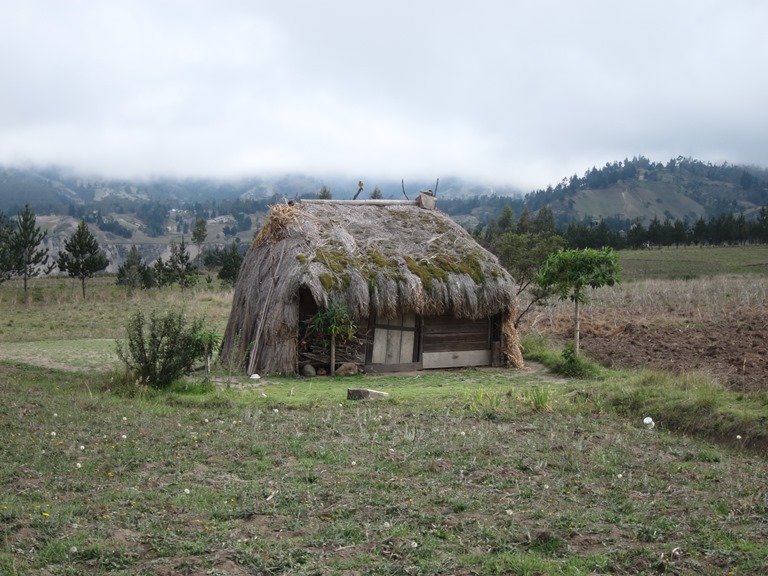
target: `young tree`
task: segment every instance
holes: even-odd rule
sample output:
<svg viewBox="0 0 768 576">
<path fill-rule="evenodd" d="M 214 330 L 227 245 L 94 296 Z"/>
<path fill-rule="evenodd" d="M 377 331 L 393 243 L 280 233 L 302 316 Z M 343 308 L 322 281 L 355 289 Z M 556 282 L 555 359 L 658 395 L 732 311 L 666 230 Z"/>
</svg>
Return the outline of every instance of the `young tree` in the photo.
<svg viewBox="0 0 768 576">
<path fill-rule="evenodd" d="M 514 321 L 517 328 L 523 317 L 536 305 L 546 300 L 550 294 L 550 290 L 544 288 L 536 283 L 539 270 L 550 255 L 555 253 L 565 245 L 565 241 L 561 236 L 542 234 L 517 234 L 513 232 L 507 232 L 497 237 L 491 247 L 491 251 L 498 256 L 500 262 L 516 281 L 516 291 L 521 303 Z"/>
<path fill-rule="evenodd" d="M 11 263 L 10 267 L 12 275 L 22 277 L 25 294 L 28 288 L 28 279 L 42 274 L 49 274 L 56 263 L 48 263 L 49 257 L 48 248 L 36 249 L 47 236 L 47 231 L 43 232 L 36 224 L 36 217 L 27 203 L 24 208 L 17 218 L 11 232 L 8 244 Z"/>
<path fill-rule="evenodd" d="M 100 248 L 96 239 L 90 231 L 85 221 L 82 219 L 76 230 L 71 237 L 64 242 L 64 251 L 60 252 L 57 262 L 58 267 L 62 272 L 66 272 L 71 277 L 80 278 L 83 298 L 86 298 L 86 279 L 103 270 L 110 264 L 104 252 Z"/>
<path fill-rule="evenodd" d="M 569 299 L 574 302 L 575 307 L 574 318 L 574 351 L 577 356 L 579 352 L 580 318 L 580 304 L 587 302 L 585 291 L 588 287 L 597 288 L 604 286 L 611 286 L 620 281 L 620 268 L 617 255 L 611 248 L 605 248 L 598 250 L 587 248 L 581 250 L 577 249 L 561 250 L 549 256 L 537 276 L 536 282 L 542 289 L 549 290 L 562 300 Z"/>
<path fill-rule="evenodd" d="M 183 235 L 180 244 L 176 244 L 173 240 L 170 244 L 171 254 L 168 264 L 171 273 L 172 281 L 178 281 L 182 292 L 187 288 L 192 286 L 194 282 L 193 275 L 193 268 L 190 256 L 185 243 Z"/>
<path fill-rule="evenodd" d="M 383 198 L 382 193 L 378 186 L 375 186 L 370 196 L 370 199 L 381 199 Z"/>
<path fill-rule="evenodd" d="M 331 376 L 335 376 L 335 364 L 336 346 L 337 338 L 341 341 L 345 341 L 350 340 L 354 337 L 357 327 L 349 316 L 346 307 L 340 304 L 335 304 L 320 310 L 313 319 L 312 326 L 317 333 L 330 336 L 330 364 Z"/>
<path fill-rule="evenodd" d="M 236 283 L 241 264 L 243 260 L 243 256 L 240 252 L 236 243 L 233 241 L 221 252 L 221 268 L 218 274 L 218 278 L 231 287 Z"/>
<path fill-rule="evenodd" d="M 173 273 L 170 267 L 170 263 L 165 263 L 159 255 L 153 265 L 152 270 L 157 286 L 162 288 L 173 283 Z"/>
<path fill-rule="evenodd" d="M 200 265 L 202 253 L 202 246 L 206 239 L 207 235 L 207 229 L 206 220 L 202 218 L 196 219 L 196 222 L 192 234 L 192 241 L 197 247 L 196 266 L 200 269 Z"/>
<path fill-rule="evenodd" d="M 319 199 L 329 200 L 332 199 L 332 194 L 329 188 L 325 185 L 323 185 L 318 196 Z"/>
<path fill-rule="evenodd" d="M 135 244 L 133 244 L 123 264 L 118 267 L 116 284 L 126 286 L 130 292 L 137 288 L 150 288 L 155 285 L 154 276 L 154 270 L 145 264 Z"/>
</svg>

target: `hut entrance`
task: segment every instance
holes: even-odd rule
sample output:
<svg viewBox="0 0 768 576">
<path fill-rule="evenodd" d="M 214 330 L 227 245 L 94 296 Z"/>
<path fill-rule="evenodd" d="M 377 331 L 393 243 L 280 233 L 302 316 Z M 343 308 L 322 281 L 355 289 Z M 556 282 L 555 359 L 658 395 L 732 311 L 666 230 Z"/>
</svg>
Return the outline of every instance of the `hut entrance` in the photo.
<svg viewBox="0 0 768 576">
<path fill-rule="evenodd" d="M 378 318 L 374 320 L 371 327 L 373 331 L 373 344 L 369 350 L 366 364 L 369 371 L 384 370 L 389 371 L 421 369 L 420 350 L 420 319 L 414 314 L 405 314 L 390 318 Z"/>
</svg>

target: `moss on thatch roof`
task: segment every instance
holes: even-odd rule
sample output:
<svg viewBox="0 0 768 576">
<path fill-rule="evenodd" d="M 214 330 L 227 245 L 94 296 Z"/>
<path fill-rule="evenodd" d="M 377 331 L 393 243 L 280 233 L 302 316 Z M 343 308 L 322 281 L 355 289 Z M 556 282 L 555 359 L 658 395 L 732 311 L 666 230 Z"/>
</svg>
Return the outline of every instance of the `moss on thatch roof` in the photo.
<svg viewBox="0 0 768 576">
<path fill-rule="evenodd" d="M 385 318 L 407 313 L 429 316 L 445 314 L 463 318 L 487 317 L 506 310 L 514 304 L 515 293 L 512 279 L 494 256 L 485 250 L 459 225 L 442 212 L 420 208 L 414 203 L 355 203 L 340 201 L 326 201 L 276 205 L 272 207 L 241 268 L 225 341 L 237 334 L 248 342 L 258 339 L 263 331 L 295 330 L 298 312 L 286 309 L 297 302 L 300 287 L 307 288 L 320 308 L 339 303 L 346 307 L 351 317 L 358 320 L 374 316 Z"/>
<path fill-rule="evenodd" d="M 292 285 L 300 284 L 308 286 L 320 307 L 339 301 L 356 317 L 368 317 L 372 312 L 384 317 L 405 312 L 421 314 L 446 314 L 476 318 L 491 315 L 511 304 L 513 295 L 508 274 L 499 264 L 496 258 L 477 244 L 467 232 L 443 213 L 409 204 L 350 204 L 331 201 L 277 205 L 272 208 L 262 229 L 254 241 L 248 260 L 268 257 L 272 250 L 283 249 L 287 250 L 280 275 L 293 277 Z M 255 281 L 252 275 L 262 268 L 246 264 L 241 272 L 241 282 Z"/>
</svg>

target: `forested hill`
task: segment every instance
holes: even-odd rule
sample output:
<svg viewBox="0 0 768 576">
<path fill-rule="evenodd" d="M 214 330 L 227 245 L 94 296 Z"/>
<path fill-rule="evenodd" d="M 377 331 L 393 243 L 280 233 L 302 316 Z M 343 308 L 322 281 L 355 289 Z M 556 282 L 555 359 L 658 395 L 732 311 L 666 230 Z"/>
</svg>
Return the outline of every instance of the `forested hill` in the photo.
<svg viewBox="0 0 768 576">
<path fill-rule="evenodd" d="M 613 228 L 624 229 L 634 223 L 649 224 L 653 219 L 692 222 L 725 214 L 741 215 L 752 220 L 763 206 L 768 206 L 768 169 L 760 167 L 709 163 L 682 157 L 656 163 L 642 156 L 590 168 L 581 177 L 575 174 L 554 185 L 524 194 L 510 186 L 495 187 L 448 177 L 429 181 L 397 181 L 367 182 L 361 198 L 377 197 L 402 199 L 408 193 L 412 199 L 420 189 L 437 189 L 438 206 L 470 230 L 485 225 L 509 205 L 518 216 L 526 207 L 531 216 L 544 206 L 549 207 L 559 228 L 573 223 L 606 222 Z M 133 214 L 141 221 L 149 213 L 167 214 L 171 209 L 192 210 L 196 215 L 211 217 L 215 214 L 262 211 L 266 205 L 282 199 L 317 197 L 323 189 L 335 199 L 351 198 L 357 191 L 357 179 L 324 180 L 306 175 L 243 178 L 236 180 L 172 179 L 127 180 L 87 177 L 59 168 L 37 169 L 0 167 L 0 210 L 8 216 L 15 215 L 26 202 L 39 214 L 81 216 L 96 213 L 109 220 L 110 215 Z"/>
<path fill-rule="evenodd" d="M 620 228 L 632 223 L 642 223 L 646 225 L 655 219 L 694 222 L 701 218 L 706 220 L 722 214 L 744 215 L 748 219 L 754 218 L 762 206 L 768 206 L 768 170 L 761 167 L 706 163 L 698 160 L 679 157 L 664 163 L 651 161 L 641 156 L 588 169 L 583 176 L 574 175 L 565 178 L 557 185 L 533 191 L 521 198 L 506 198 L 494 197 L 446 200 L 441 200 L 440 207 L 469 228 L 486 223 L 491 218 L 496 217 L 504 206 L 510 205 L 517 215 L 525 208 L 533 215 L 544 206 L 551 208 L 557 226 L 564 227 L 571 223 L 606 221 Z"/>
</svg>

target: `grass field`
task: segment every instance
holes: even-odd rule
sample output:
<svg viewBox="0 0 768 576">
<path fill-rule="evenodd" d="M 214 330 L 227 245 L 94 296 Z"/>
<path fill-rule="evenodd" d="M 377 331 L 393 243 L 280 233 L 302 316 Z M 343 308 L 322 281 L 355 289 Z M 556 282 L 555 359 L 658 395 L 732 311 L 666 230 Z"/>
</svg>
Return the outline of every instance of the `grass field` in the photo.
<svg viewBox="0 0 768 576">
<path fill-rule="evenodd" d="M 0 574 L 530 574 L 763 574 L 768 561 L 768 462 L 750 440 L 768 416 L 764 395 L 731 395 L 701 374 L 682 379 L 655 373 L 599 369 L 592 380 L 563 380 L 531 363 L 528 370 L 462 370 L 411 375 L 305 379 L 268 377 L 255 381 L 218 370 L 219 388 L 206 387 L 195 374 L 166 393 L 144 390 L 127 397 L 116 390 L 113 339 L 123 337 L 124 323 L 133 311 L 176 307 L 207 318 L 210 326 L 222 331 L 229 313 L 230 291 L 166 291 L 125 295 L 106 278 L 95 282 L 84 304 L 69 280 L 37 280 L 27 302 L 15 285 L 0 285 L 0 391 L 1 457 L 0 478 Z M 647 280 L 615 287 L 624 293 L 595 293 L 592 306 L 628 306 L 680 294 L 691 301 L 724 289 L 740 298 L 755 285 L 736 277 L 705 279 Z M 346 389 L 354 385 L 388 391 L 390 399 L 368 402 L 347 402 Z M 525 340 L 529 356 L 547 362 L 557 357 L 542 338 Z M 684 427 L 675 417 L 681 412 L 690 416 Z M 654 428 L 644 425 L 646 415 L 654 417 Z M 732 419 L 709 419 L 726 412 Z"/>
<path fill-rule="evenodd" d="M 625 281 L 663 279 L 690 279 L 711 277 L 715 275 L 768 275 L 768 245 L 756 245 L 752 246 L 711 246 L 671 248 L 621 251 L 619 255 Z"/>
</svg>

